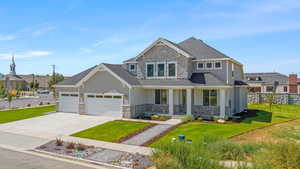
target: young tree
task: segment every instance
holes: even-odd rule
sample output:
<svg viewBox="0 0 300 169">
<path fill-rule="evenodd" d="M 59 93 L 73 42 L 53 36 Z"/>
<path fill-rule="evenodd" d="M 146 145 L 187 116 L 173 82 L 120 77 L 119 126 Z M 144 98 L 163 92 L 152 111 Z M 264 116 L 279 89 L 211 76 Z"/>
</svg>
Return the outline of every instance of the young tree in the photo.
<svg viewBox="0 0 300 169">
<path fill-rule="evenodd" d="M 48 84 L 50 89 L 53 93 L 53 95 L 56 99 L 56 92 L 53 86 L 53 85 L 57 84 L 57 83 L 62 81 L 64 80 L 64 76 L 61 74 L 57 73 L 53 73 L 53 74 L 50 78 L 50 80 Z"/>
<path fill-rule="evenodd" d="M 272 109 L 272 105 L 274 104 L 275 92 L 271 92 L 273 93 L 268 93 L 266 96 L 266 102 L 268 105 L 271 112 Z"/>
<path fill-rule="evenodd" d="M 0 84 L 0 98 L 3 98 L 6 91 L 4 86 L 1 82 Z"/>
<path fill-rule="evenodd" d="M 12 91 L 8 91 L 7 95 L 7 99 L 9 103 L 9 109 L 11 109 L 11 104 L 13 100 L 14 97 L 16 96 L 17 92 L 16 90 L 10 90 Z"/>
</svg>

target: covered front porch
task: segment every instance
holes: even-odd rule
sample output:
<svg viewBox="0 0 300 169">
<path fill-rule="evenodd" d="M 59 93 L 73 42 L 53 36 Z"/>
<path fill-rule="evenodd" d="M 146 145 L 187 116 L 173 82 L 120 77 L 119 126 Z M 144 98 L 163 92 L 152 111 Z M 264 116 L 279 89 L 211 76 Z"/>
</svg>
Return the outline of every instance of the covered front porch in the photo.
<svg viewBox="0 0 300 169">
<path fill-rule="evenodd" d="M 223 118 L 230 114 L 230 89 L 226 88 L 206 88 L 208 87 L 202 88 L 198 87 L 182 88 L 177 87 L 175 88 L 159 88 L 156 87 L 152 88 L 139 88 L 131 90 L 129 98 L 131 103 L 131 111 L 135 117 L 143 113 L 148 112 L 160 114 L 164 114 L 172 116 L 177 115 L 184 115 L 207 116 L 218 116 Z"/>
</svg>

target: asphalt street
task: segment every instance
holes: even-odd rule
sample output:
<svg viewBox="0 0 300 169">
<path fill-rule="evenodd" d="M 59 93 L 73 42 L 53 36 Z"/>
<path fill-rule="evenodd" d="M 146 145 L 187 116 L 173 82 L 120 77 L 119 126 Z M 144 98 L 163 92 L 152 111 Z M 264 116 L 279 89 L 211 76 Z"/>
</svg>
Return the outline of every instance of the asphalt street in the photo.
<svg viewBox="0 0 300 169">
<path fill-rule="evenodd" d="M 0 169 L 94 169 L 94 168 L 78 165 L 80 164 L 75 164 L 59 160 L 29 154 L 21 152 L 14 151 L 6 149 L 0 148 Z"/>
</svg>

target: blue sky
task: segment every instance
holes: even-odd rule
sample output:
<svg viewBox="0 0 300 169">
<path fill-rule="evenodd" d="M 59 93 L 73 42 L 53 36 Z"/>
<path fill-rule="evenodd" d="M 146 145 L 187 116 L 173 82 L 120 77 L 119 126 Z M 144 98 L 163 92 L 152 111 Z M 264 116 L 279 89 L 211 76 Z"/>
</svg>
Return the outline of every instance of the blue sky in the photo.
<svg viewBox="0 0 300 169">
<path fill-rule="evenodd" d="M 31 73 L 46 74 L 51 73 L 51 65 L 55 63 L 58 72 L 68 75 L 77 73 L 89 67 L 103 62 L 110 63 L 120 63 L 124 60 L 135 56 L 160 36 L 175 42 L 179 42 L 191 36 L 201 39 L 217 49 L 243 63 L 246 72 L 265 72 L 276 71 L 287 74 L 292 73 L 300 73 L 300 0 L 187 0 L 166 0 L 162 1 L 156 0 L 149 1 L 135 0 L 128 1 L 122 0 L 109 1 L 93 0 L 56 0 L 42 1 L 30 0 L 22 1 L 13 0 L 0 2 L 0 73 L 8 73 L 11 54 L 15 54 L 18 74 L 27 74 Z"/>
</svg>

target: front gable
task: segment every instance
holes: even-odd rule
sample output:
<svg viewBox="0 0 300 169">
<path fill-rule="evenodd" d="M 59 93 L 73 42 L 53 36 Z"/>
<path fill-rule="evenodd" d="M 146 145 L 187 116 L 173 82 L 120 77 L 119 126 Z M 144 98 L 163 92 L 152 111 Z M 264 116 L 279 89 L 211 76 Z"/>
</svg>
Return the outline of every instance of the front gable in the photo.
<svg viewBox="0 0 300 169">
<path fill-rule="evenodd" d="M 137 77 L 140 78 L 145 78 L 146 74 L 146 64 L 149 63 L 171 63 L 169 62 L 177 63 L 176 71 L 177 73 L 176 77 L 178 78 L 187 79 L 189 74 L 189 66 L 188 66 L 191 60 L 191 58 L 184 55 L 168 45 L 162 42 L 158 42 L 153 45 L 145 52 L 140 56 L 137 59 L 137 65 L 138 63 L 137 70 Z"/>
</svg>

